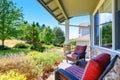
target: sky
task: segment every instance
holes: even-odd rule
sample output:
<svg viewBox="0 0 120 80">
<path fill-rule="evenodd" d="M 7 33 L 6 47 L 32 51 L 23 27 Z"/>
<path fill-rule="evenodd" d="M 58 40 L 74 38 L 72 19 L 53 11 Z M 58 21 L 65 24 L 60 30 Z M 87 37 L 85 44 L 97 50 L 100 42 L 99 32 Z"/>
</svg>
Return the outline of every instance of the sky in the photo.
<svg viewBox="0 0 120 80">
<path fill-rule="evenodd" d="M 57 27 L 61 27 L 62 30 L 65 31 L 65 26 L 63 26 L 59 25 L 57 20 L 47 12 L 48 11 L 44 9 L 41 5 L 41 4 L 38 3 L 37 0 L 13 0 L 13 2 L 17 4 L 15 5 L 19 8 L 23 7 L 22 8 L 24 16 L 24 20 L 28 21 L 30 23 L 35 22 L 39 22 L 40 26 L 41 25 L 45 24 L 46 26 L 50 26 L 51 28 L 52 29 L 57 26 Z M 83 16 L 79 17 L 75 17 L 71 19 L 70 20 L 70 24 L 73 25 L 79 25 L 84 22 L 89 22 L 89 16 Z M 78 34 L 79 32 L 79 28 L 74 27 L 70 27 L 70 37 L 69 35 L 70 39 L 75 38 L 76 38 L 80 35 Z"/>
</svg>

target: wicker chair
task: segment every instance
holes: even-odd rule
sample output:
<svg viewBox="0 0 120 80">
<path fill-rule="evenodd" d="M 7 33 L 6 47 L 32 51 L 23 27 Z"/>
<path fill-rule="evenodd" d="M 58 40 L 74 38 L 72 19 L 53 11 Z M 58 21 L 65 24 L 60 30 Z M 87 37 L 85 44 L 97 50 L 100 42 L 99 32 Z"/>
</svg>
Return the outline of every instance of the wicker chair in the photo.
<svg viewBox="0 0 120 80">
<path fill-rule="evenodd" d="M 87 46 L 83 46 L 77 45 L 74 51 L 72 52 L 70 53 L 72 54 L 67 54 L 66 57 L 67 63 L 68 61 L 69 60 L 76 61 L 80 59 L 84 59 L 85 60 L 86 51 L 85 53 Z"/>
</svg>

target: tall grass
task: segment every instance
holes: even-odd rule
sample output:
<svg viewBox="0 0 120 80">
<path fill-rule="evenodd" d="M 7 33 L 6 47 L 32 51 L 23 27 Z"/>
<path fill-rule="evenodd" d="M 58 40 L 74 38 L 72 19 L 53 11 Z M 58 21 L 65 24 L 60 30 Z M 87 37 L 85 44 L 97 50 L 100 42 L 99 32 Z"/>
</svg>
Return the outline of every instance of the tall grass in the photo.
<svg viewBox="0 0 120 80">
<path fill-rule="evenodd" d="M 44 78 L 45 72 L 46 73 L 48 73 L 52 71 L 53 70 L 53 66 L 57 65 L 63 58 L 62 54 L 54 52 L 49 52 L 51 53 L 47 52 L 42 53 L 34 51 L 33 51 L 31 52 L 30 52 L 26 55 L 18 54 L 10 55 L 6 57 L 2 57 L 0 60 L 0 73 L 2 74 L 6 72 L 7 71 L 14 70 L 12 69 L 17 69 L 19 73 L 23 74 L 25 75 L 27 80 L 40 80 L 40 78 Z M 42 79 L 44 80 L 46 79 Z"/>
</svg>

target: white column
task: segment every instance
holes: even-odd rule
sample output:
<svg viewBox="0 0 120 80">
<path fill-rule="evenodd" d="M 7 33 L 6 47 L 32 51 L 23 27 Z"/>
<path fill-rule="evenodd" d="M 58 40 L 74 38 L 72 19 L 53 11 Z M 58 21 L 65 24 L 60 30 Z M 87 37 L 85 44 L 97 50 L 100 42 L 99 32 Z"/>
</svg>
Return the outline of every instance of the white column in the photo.
<svg viewBox="0 0 120 80">
<path fill-rule="evenodd" d="M 113 18 L 112 23 L 112 49 L 115 50 L 115 8 L 116 4 L 115 6 L 115 0 L 112 0 L 112 12 L 113 16 L 112 20 Z"/>
<path fill-rule="evenodd" d="M 94 23 L 93 15 L 90 15 L 90 45 L 93 46 L 94 44 L 94 24 L 93 21 Z"/>
<path fill-rule="evenodd" d="M 89 53 L 90 58 L 92 58 L 94 54 L 94 50 L 92 46 L 94 45 L 94 18 L 92 14 L 90 16 L 90 55 Z"/>
<path fill-rule="evenodd" d="M 66 20 L 65 23 L 65 44 L 70 44 L 69 39 L 69 20 Z"/>
<path fill-rule="evenodd" d="M 81 38 L 82 34 L 82 27 L 80 25 L 79 30 L 79 35 Z"/>
</svg>

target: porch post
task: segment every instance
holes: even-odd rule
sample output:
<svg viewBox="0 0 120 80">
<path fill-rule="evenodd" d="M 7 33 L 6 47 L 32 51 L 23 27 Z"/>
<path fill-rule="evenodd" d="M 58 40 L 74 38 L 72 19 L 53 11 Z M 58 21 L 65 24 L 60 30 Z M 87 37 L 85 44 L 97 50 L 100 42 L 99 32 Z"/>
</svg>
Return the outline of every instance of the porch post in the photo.
<svg viewBox="0 0 120 80">
<path fill-rule="evenodd" d="M 66 54 L 70 53 L 71 49 L 71 45 L 69 39 L 69 20 L 66 20 L 65 23 L 65 36 L 64 49 L 64 53 Z"/>
<path fill-rule="evenodd" d="M 94 54 L 94 50 L 92 46 L 94 46 L 94 19 L 93 15 L 90 15 L 90 56 L 89 54 L 90 58 L 91 59 Z"/>
<path fill-rule="evenodd" d="M 65 23 L 65 44 L 69 44 L 69 20 L 66 20 Z"/>
</svg>

